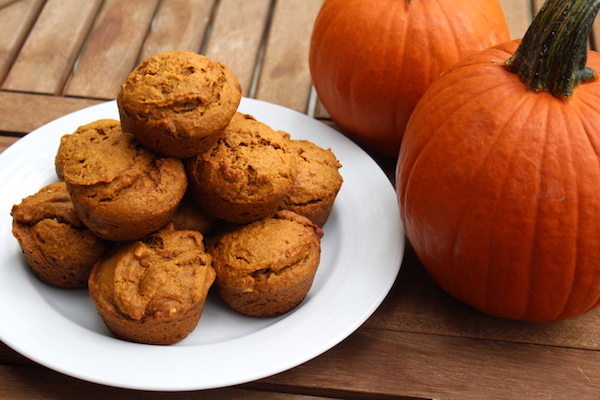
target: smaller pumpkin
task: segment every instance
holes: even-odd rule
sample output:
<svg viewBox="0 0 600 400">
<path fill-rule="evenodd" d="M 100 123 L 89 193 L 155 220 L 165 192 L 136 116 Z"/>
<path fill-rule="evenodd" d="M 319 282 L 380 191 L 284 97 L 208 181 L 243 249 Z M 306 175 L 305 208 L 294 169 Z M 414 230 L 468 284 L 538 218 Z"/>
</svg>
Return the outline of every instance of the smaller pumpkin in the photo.
<svg viewBox="0 0 600 400">
<path fill-rule="evenodd" d="M 528 321 L 561 321 L 600 307 L 600 82 L 594 70 L 600 70 L 600 54 L 586 49 L 587 40 L 600 0 L 548 0 L 521 41 L 505 43 L 465 58 L 446 72 L 427 90 L 410 119 L 398 161 L 397 188 L 406 235 L 426 270 L 448 293 L 481 311 L 495 316 Z"/>
<path fill-rule="evenodd" d="M 427 88 L 442 72 L 464 56 L 511 39 L 501 6 L 496 0 L 325 0 L 315 22 L 310 45 L 309 64 L 313 83 L 321 101 L 333 120 L 353 139 L 363 146 L 386 155 L 397 156 L 406 124 L 416 104 Z"/>
</svg>

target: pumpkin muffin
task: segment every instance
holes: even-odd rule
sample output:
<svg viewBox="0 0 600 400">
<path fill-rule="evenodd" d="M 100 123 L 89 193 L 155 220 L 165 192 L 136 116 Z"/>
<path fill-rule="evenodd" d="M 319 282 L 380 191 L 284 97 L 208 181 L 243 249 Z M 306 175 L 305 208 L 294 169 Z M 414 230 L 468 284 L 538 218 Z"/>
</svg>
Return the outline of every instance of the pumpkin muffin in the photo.
<svg viewBox="0 0 600 400">
<path fill-rule="evenodd" d="M 89 290 L 90 296 L 106 326 L 116 337 L 130 341 L 149 344 L 167 345 L 175 343 L 185 338 L 197 325 L 201 317 L 209 289 L 214 281 L 215 272 L 211 265 L 211 256 L 205 252 L 202 235 L 198 231 L 184 230 L 176 230 L 169 224 L 168 226 L 142 240 L 120 244 L 104 258 L 95 265 L 89 279 Z"/>
<path fill-rule="evenodd" d="M 195 230 L 200 232 L 206 237 L 212 233 L 215 227 L 217 221 L 212 217 L 203 212 L 193 201 L 190 196 L 186 195 L 183 199 L 174 215 L 173 216 L 171 221 L 176 229 L 181 230 Z"/>
<path fill-rule="evenodd" d="M 12 232 L 18 241 L 28 264 L 37 277 L 51 285 L 63 288 L 86 288 L 89 275 L 94 263 L 98 260 L 112 247 L 112 243 L 99 238 L 86 227 L 77 216 L 64 182 L 59 182 L 48 185 L 36 193 L 23 199 L 21 203 L 13 206 L 11 213 L 13 219 Z"/>
<path fill-rule="evenodd" d="M 144 148 L 129 134 L 121 132 L 118 120 L 100 120 L 81 127 L 75 132 L 62 137 L 55 164 L 58 174 L 63 177 L 77 213 L 85 225 L 102 238 L 113 241 L 125 241 L 139 239 L 159 229 L 170 221 L 187 189 L 187 179 L 185 169 L 180 159 L 160 157 Z"/>
<path fill-rule="evenodd" d="M 311 286 L 320 261 L 322 231 L 308 219 L 290 211 L 278 211 L 275 216 L 254 222 L 234 229 L 215 238 L 207 247 L 213 259 L 213 266 L 217 274 L 216 285 L 219 295 L 228 306 L 240 313 L 256 317 L 271 317 L 283 314 L 295 308 L 305 297 Z"/>
<path fill-rule="evenodd" d="M 331 212 L 336 197 L 344 181 L 339 171 L 341 165 L 331 150 L 324 149 L 309 141 L 303 140 L 292 140 L 291 143 L 297 148 L 299 155 L 298 174 L 293 186 L 287 194 L 280 208 L 290 210 L 307 217 L 317 225 L 323 227 Z"/>
<path fill-rule="evenodd" d="M 272 215 L 276 210 L 292 186 L 296 178 L 298 157 L 297 150 L 291 145 L 290 141 L 266 125 L 248 116 L 237 114 L 226 129 L 223 135 L 209 150 L 187 161 L 187 167 L 192 197 L 198 206 L 208 214 L 229 222 L 241 224 L 258 220 Z"/>
<path fill-rule="evenodd" d="M 235 75 L 225 66 L 197 53 L 184 51 L 172 51 L 158 54 L 147 59 L 134 69 L 122 85 L 118 94 L 117 101 L 121 121 L 125 132 L 132 133 L 138 141 L 148 148 L 166 156 L 185 158 L 199 154 L 214 144 L 235 113 L 241 100 L 241 86 Z"/>
</svg>

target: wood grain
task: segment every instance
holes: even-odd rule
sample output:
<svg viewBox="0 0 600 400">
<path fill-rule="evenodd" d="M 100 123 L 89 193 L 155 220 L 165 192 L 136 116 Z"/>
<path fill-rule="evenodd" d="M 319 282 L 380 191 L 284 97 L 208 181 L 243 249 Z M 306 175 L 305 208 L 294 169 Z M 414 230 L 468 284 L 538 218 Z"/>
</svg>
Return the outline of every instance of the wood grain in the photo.
<svg viewBox="0 0 600 400">
<path fill-rule="evenodd" d="M 0 136 L 0 153 L 7 149 L 9 146 L 16 142 L 19 138 L 20 137 L 4 136 Z"/>
<path fill-rule="evenodd" d="M 22 1 L 20 0 L 0 0 L 0 8 L 2 8 L 19 1 Z"/>
<path fill-rule="evenodd" d="M 231 399 L 260 400 L 325 400 L 320 397 L 242 389 L 238 388 L 228 388 L 204 391 L 178 392 L 156 392 L 138 391 L 115 388 L 81 381 L 38 366 L 25 367 L 21 366 L 6 366 L 0 365 L 0 399 L 19 399 L 28 398 L 32 399 L 89 400 L 103 400 L 107 399 L 116 400 L 166 400 L 170 399 L 187 400 L 227 400 Z"/>
<path fill-rule="evenodd" d="M 252 96 L 251 88 L 258 59 L 270 12 L 272 0 L 248 0 L 241 2 L 234 0 L 221 0 L 216 13 L 210 39 L 206 48 L 205 55 L 215 61 L 222 63 L 232 70 L 242 85 L 244 96 Z"/>
<path fill-rule="evenodd" d="M 504 12 L 506 21 L 509 27 L 511 39 L 517 39 L 522 38 L 531 23 L 532 17 L 531 5 L 521 0 L 499 0 Z"/>
<path fill-rule="evenodd" d="M 11 67 L 17 54 L 30 31 L 44 3 L 44 0 L 21 0 L 16 2 L 5 3 L 4 7 L 0 8 L 0 83 L 2 83 Z"/>
<path fill-rule="evenodd" d="M 558 347 L 540 346 L 402 332 L 395 332 L 362 328 L 339 345 L 317 358 L 294 369 L 263 380 L 249 386 L 263 389 L 292 391 L 303 390 L 307 393 L 333 394 L 343 397 L 341 393 L 361 392 L 383 396 L 400 396 L 449 400 L 482 400 L 534 399 L 573 400 L 575 392 L 577 400 L 597 400 L 600 392 L 600 352 L 566 349 Z"/>
<path fill-rule="evenodd" d="M 303 113 L 307 112 L 311 84 L 311 80 L 308 65 L 308 55 L 310 39 L 313 24 L 323 0 L 287 0 L 283 2 L 277 2 L 275 8 L 257 89 L 255 98 L 285 106 Z"/>
<path fill-rule="evenodd" d="M 16 60 L 14 65 L 2 87 L 4 89 L 18 91 L 53 94 L 60 94 L 74 64 L 101 1 L 97 0 L 82 2 L 78 0 L 48 0 Z"/>
<path fill-rule="evenodd" d="M 494 340 L 526 344 L 536 344 L 594 350 L 600 350 L 600 336 L 597 331 L 600 324 L 600 308 L 567 321 L 546 323 L 530 323 L 493 317 L 479 312 L 469 306 L 454 299 L 445 292 L 433 281 L 422 267 L 412 249 L 408 246 L 399 278 L 381 306 L 365 324 L 367 328 L 409 332 L 440 334 L 438 335 Z"/>
<path fill-rule="evenodd" d="M 209 24 L 215 0 L 163 0 L 160 5 L 155 20 L 145 41 L 137 63 L 139 63 L 145 59 L 160 52 L 180 50 L 199 52 L 204 41 L 206 31 Z"/>
<path fill-rule="evenodd" d="M 156 11 L 158 0 L 106 0 L 102 8 L 81 56 L 65 91 L 65 95 L 69 96 L 86 97 L 102 99 L 115 99 L 120 86 L 137 63 L 138 57 Z"/>
<path fill-rule="evenodd" d="M 101 100 L 51 96 L 12 92 L 0 91 L 0 132 L 7 132 L 16 135 L 23 135 L 51 121 L 74 111 L 102 102 Z"/>
</svg>

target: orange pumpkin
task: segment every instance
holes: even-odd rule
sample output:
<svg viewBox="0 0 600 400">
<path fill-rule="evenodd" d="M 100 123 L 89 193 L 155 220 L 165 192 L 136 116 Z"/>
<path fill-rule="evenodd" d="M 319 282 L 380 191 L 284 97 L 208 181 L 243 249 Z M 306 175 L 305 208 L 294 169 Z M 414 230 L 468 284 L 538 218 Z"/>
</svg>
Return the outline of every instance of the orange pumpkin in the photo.
<svg viewBox="0 0 600 400">
<path fill-rule="evenodd" d="M 567 319 L 600 306 L 600 82 L 593 70 L 600 71 L 600 54 L 586 50 L 587 39 L 600 0 L 549 0 L 536 17 L 522 42 L 509 42 L 468 57 L 451 68 L 430 87 L 417 106 L 408 124 L 399 158 L 396 178 L 398 194 L 406 235 L 427 271 L 451 295 L 488 314 L 526 321 L 550 321 Z"/>
<path fill-rule="evenodd" d="M 325 0 L 315 22 L 310 46 L 309 63 L 313 83 L 321 101 L 333 120 L 353 139 L 371 150 L 396 157 L 407 121 L 417 102 L 427 88 L 442 72 L 464 56 L 510 39 L 509 33 L 503 12 L 497 0 Z"/>
</svg>

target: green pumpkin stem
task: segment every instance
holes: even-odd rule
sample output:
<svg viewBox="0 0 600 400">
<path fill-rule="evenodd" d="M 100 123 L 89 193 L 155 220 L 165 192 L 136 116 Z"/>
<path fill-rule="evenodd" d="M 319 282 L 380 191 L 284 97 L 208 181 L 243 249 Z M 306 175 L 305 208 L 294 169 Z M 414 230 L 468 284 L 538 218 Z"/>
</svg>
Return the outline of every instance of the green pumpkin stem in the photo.
<svg viewBox="0 0 600 400">
<path fill-rule="evenodd" d="M 547 0 L 542 8 L 534 19 L 515 53 L 504 65 L 511 72 L 517 74 L 522 82 L 532 91 L 546 91 L 559 98 L 568 99 L 577 85 L 597 79 L 596 72 L 586 66 L 587 58 L 587 43 L 593 22 L 600 7 L 600 0 Z"/>
</svg>

